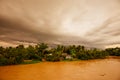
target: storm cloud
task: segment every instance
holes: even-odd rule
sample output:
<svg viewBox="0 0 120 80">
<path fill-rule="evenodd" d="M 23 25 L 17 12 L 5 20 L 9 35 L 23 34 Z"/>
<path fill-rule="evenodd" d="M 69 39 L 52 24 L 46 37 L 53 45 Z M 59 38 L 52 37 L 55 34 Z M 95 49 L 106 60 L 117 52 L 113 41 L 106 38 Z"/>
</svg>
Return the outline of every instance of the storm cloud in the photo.
<svg viewBox="0 0 120 80">
<path fill-rule="evenodd" d="M 79 45 L 77 44 L 84 45 L 90 47 L 96 47 L 101 48 L 106 47 L 110 45 L 119 45 L 120 43 L 120 0 L 69 0 L 0 0 L 0 44 L 3 45 L 8 45 L 27 44 L 35 44 L 39 42 L 45 42 L 49 44 L 62 44 L 66 45 L 73 44 Z"/>
</svg>

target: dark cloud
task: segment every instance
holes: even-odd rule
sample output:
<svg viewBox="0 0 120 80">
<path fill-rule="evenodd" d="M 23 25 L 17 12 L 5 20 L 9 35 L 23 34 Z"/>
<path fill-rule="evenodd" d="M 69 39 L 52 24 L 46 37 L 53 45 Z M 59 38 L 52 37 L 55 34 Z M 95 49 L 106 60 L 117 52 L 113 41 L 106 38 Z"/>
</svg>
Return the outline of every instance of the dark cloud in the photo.
<svg viewBox="0 0 120 80">
<path fill-rule="evenodd" d="M 28 0 L 30 1 L 22 0 L 0 0 L 0 42 L 2 42 L 2 44 L 8 43 L 13 44 L 27 43 L 31 43 L 46 42 L 50 44 L 62 44 L 66 45 L 73 44 L 79 45 L 78 44 L 84 45 L 90 47 L 104 47 L 112 44 L 120 44 L 120 4 L 119 0 L 103 0 L 105 1 L 99 0 L 73 0 Z"/>
<path fill-rule="evenodd" d="M 113 17 L 107 20 L 99 27 L 98 27 L 95 29 L 87 33 L 86 36 L 91 37 L 92 38 L 92 42 L 95 42 L 93 43 L 99 46 L 100 45 L 105 45 L 103 46 L 107 45 L 116 44 L 120 44 L 120 39 L 119 41 L 120 37 L 120 15 L 119 15 L 115 17 Z"/>
<path fill-rule="evenodd" d="M 16 20 L 17 19 L 2 18 L 1 16 L 0 21 L 0 39 L 4 41 L 11 42 L 15 41 L 26 42 L 32 42 L 30 43 L 37 42 L 35 43 L 43 41 L 50 39 L 48 40 L 51 40 L 57 37 L 57 36 L 52 34 L 52 33 L 46 33 L 42 32 L 38 31 L 40 32 L 27 28 L 27 27 L 31 27 L 32 26 L 28 24 L 24 24 L 24 21 Z M 47 30 L 45 31 L 47 32 Z"/>
</svg>

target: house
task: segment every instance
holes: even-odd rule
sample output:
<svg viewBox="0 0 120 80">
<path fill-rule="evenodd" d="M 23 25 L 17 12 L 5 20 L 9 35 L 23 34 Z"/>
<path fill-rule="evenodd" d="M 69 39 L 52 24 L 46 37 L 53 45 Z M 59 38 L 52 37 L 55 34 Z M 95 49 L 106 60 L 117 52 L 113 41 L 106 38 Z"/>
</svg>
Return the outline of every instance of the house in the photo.
<svg viewBox="0 0 120 80">
<path fill-rule="evenodd" d="M 72 59 L 74 58 L 70 55 L 68 55 L 64 58 L 67 59 Z"/>
</svg>

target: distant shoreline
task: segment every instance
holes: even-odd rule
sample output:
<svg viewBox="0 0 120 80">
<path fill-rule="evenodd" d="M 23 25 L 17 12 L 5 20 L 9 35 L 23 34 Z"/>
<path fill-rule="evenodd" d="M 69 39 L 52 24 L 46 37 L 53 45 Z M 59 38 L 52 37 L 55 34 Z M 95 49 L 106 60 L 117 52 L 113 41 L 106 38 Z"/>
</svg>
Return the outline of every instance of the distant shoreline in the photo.
<svg viewBox="0 0 120 80">
<path fill-rule="evenodd" d="M 120 56 L 107 56 L 106 58 L 103 59 L 89 59 L 89 60 L 80 60 L 79 58 L 78 60 L 72 60 L 70 61 L 71 60 L 57 61 L 57 62 L 91 61 L 91 60 L 104 60 L 104 59 L 120 59 Z M 24 63 L 18 64 L 18 65 L 24 65 L 25 64 L 26 65 L 26 64 L 36 64 L 36 63 L 41 63 L 41 62 L 44 63 L 44 62 L 51 62 L 54 63 L 54 62 L 51 61 L 34 61 L 34 60 L 28 60 L 26 62 L 23 62 Z M 56 63 L 56 62 L 55 62 Z"/>
<path fill-rule="evenodd" d="M 28 47 L 24 47 L 24 45 L 19 45 L 16 47 L 7 47 L 5 48 L 1 46 L 0 49 L 0 63 L 1 67 L 3 65 L 11 65 L 24 64 L 28 64 L 40 62 L 47 62 L 45 61 L 51 62 L 68 61 L 86 60 L 99 59 L 103 59 L 107 57 L 109 58 L 111 58 L 107 56 L 120 56 L 120 48 L 116 47 L 117 48 L 110 48 L 103 50 L 95 48 L 94 49 L 92 48 L 93 49 L 88 49 L 81 45 L 71 45 L 67 46 L 59 45 L 53 48 L 47 47 L 49 46 L 45 43 L 41 43 L 34 46 L 30 45 Z"/>
</svg>

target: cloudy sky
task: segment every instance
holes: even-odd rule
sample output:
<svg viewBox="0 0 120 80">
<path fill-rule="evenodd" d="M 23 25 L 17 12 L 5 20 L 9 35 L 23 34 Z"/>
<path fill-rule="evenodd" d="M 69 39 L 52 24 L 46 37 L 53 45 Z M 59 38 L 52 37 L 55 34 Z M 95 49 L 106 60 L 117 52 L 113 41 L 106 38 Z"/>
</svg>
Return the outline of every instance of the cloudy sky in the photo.
<svg viewBox="0 0 120 80">
<path fill-rule="evenodd" d="M 107 47 L 112 45 L 116 45 L 119 46 L 120 42 L 120 0 L 0 0 L 0 45 L 2 45 L 6 46 L 20 44 L 22 43 L 27 44 L 32 43 L 45 42 L 51 44 L 66 44 L 64 45 L 73 44 L 79 44 L 84 45 L 90 47 L 101 47 L 99 48 Z"/>
</svg>

